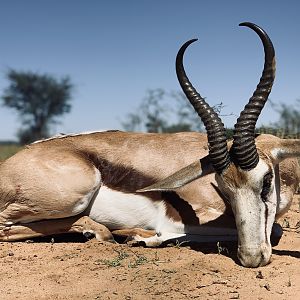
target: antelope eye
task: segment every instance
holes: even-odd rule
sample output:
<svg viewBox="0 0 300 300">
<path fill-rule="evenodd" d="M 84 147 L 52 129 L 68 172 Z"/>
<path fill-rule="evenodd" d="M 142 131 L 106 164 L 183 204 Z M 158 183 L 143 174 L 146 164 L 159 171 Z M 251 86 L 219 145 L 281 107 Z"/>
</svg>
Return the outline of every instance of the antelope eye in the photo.
<svg viewBox="0 0 300 300">
<path fill-rule="evenodd" d="M 267 201 L 267 197 L 270 191 L 271 187 L 272 180 L 273 178 L 273 173 L 271 172 L 269 172 L 264 176 L 263 181 L 263 185 L 261 193 L 261 198 L 263 202 L 265 202 Z"/>
</svg>

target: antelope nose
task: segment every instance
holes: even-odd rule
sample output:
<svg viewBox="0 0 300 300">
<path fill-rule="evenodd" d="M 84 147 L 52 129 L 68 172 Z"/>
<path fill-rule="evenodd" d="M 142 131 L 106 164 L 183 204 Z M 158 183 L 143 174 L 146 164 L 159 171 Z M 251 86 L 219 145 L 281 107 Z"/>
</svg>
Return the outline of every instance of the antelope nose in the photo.
<svg viewBox="0 0 300 300">
<path fill-rule="evenodd" d="M 238 249 L 238 258 L 243 266 L 251 268 L 255 268 L 260 266 L 264 266 L 269 263 L 271 257 L 272 249 L 271 251 L 271 246 L 267 245 L 263 245 L 255 247 L 239 246 Z"/>
</svg>

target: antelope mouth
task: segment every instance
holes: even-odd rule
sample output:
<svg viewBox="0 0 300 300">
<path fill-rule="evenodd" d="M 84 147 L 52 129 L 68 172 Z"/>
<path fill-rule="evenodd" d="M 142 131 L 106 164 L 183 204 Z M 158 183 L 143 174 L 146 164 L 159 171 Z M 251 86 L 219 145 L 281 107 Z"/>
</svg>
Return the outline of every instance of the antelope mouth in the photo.
<svg viewBox="0 0 300 300">
<path fill-rule="evenodd" d="M 267 244 L 260 244 L 262 245 L 252 246 L 238 245 L 238 258 L 241 263 L 244 267 L 253 268 L 264 266 L 270 263 L 271 260 L 272 250 L 271 246 Z"/>
</svg>

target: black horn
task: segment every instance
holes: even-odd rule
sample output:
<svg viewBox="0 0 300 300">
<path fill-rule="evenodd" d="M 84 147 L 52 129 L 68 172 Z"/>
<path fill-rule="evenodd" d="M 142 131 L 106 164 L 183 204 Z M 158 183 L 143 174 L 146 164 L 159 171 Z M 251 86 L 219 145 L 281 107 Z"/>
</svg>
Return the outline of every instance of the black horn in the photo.
<svg viewBox="0 0 300 300">
<path fill-rule="evenodd" d="M 224 126 L 221 120 L 218 116 L 216 112 L 212 109 L 200 95 L 192 85 L 189 80 L 185 72 L 183 64 L 183 59 L 184 53 L 186 49 L 189 45 L 198 39 L 192 39 L 183 44 L 178 53 L 176 59 L 176 71 L 178 79 L 183 91 L 198 114 L 203 122 L 205 126 L 207 133 L 208 139 L 209 153 L 210 159 L 214 168 L 216 172 L 220 174 L 230 163 L 230 158 L 229 153 L 227 147 L 227 142 L 225 130 Z"/>
<path fill-rule="evenodd" d="M 254 30 L 259 36 L 264 46 L 265 60 L 263 72 L 258 85 L 255 91 L 239 117 L 235 125 L 233 139 L 233 145 L 231 150 L 232 158 L 241 169 L 246 170 L 251 170 L 258 164 L 259 158 L 255 143 L 255 127 L 259 116 L 269 96 L 275 77 L 275 51 L 272 43 L 266 32 L 262 28 L 252 23 L 246 22 L 238 25 L 248 27 Z"/>
</svg>

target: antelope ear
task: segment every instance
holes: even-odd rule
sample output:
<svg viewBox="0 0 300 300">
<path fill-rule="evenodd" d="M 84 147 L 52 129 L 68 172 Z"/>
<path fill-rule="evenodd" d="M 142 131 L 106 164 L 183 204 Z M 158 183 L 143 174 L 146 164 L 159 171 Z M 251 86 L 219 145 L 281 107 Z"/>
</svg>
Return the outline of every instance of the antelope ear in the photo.
<svg viewBox="0 0 300 300">
<path fill-rule="evenodd" d="M 273 157 L 278 163 L 287 158 L 298 157 L 300 157 L 300 140 L 292 139 L 281 139 L 276 145 L 272 147 L 271 153 Z"/>
<path fill-rule="evenodd" d="M 171 191 L 178 188 L 183 186 L 199 178 L 215 172 L 215 171 L 210 161 L 210 159 L 208 155 L 203 158 L 181 169 L 173 174 L 162 180 L 154 184 L 136 191 L 138 192 L 161 191 Z"/>
</svg>

